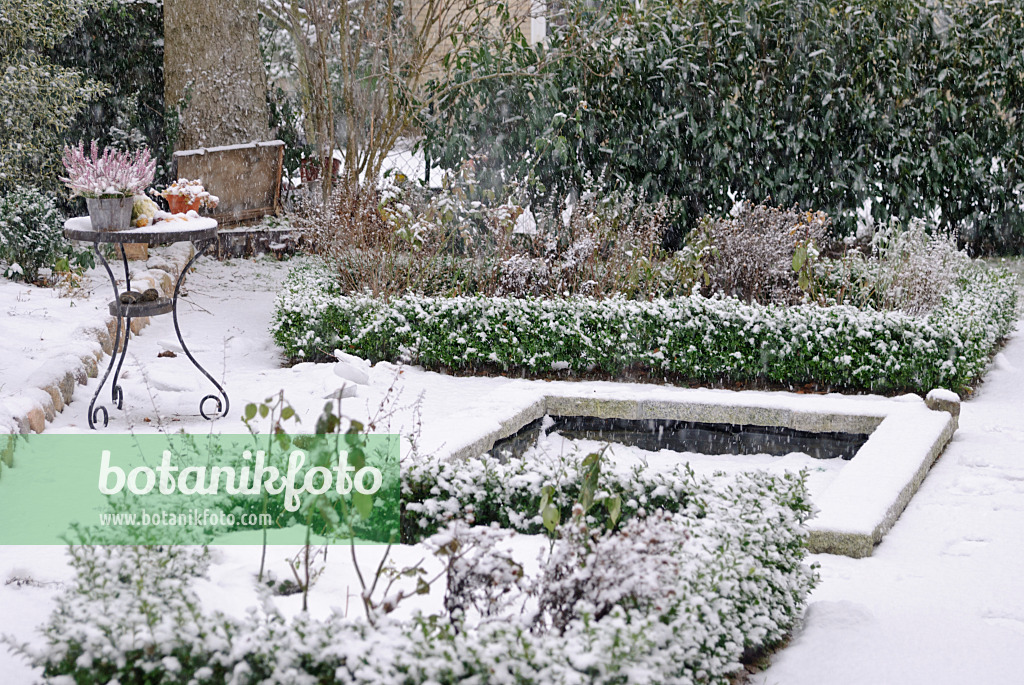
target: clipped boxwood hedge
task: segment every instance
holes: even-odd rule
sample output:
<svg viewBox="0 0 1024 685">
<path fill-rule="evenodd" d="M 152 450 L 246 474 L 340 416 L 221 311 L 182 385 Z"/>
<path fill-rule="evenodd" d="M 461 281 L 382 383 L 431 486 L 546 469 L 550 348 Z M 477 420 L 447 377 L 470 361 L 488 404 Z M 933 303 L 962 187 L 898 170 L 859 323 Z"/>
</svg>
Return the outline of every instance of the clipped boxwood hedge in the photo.
<svg viewBox="0 0 1024 685">
<path fill-rule="evenodd" d="M 930 315 L 914 317 L 900 312 L 862 310 L 848 306 L 823 307 L 812 305 L 786 307 L 743 303 L 731 298 L 700 296 L 642 301 L 575 297 L 562 299 L 526 299 L 473 296 L 445 298 L 409 294 L 387 301 L 367 295 L 343 295 L 330 269 L 318 261 L 304 261 L 292 271 L 278 296 L 272 329 L 276 340 L 293 360 L 322 361 L 338 347 L 374 361 L 386 360 L 463 369 L 485 366 L 536 373 L 564 367 L 578 373 L 598 369 L 615 375 L 627 367 L 707 382 L 760 381 L 784 384 L 821 383 L 833 388 L 879 391 L 905 390 L 923 392 L 939 387 L 961 390 L 982 373 L 996 344 L 1009 333 L 1015 319 L 1017 296 L 1014 278 L 1008 272 L 976 266 L 966 270 L 956 287 Z"/>
</svg>

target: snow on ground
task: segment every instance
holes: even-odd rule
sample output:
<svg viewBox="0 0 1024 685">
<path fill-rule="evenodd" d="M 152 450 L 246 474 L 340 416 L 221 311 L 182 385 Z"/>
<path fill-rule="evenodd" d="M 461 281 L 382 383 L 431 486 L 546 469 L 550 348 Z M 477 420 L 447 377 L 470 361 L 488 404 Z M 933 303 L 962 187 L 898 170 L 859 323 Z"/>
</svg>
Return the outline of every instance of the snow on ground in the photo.
<svg viewBox="0 0 1024 685">
<path fill-rule="evenodd" d="M 914 683 L 1019 682 L 1016 648 L 1024 644 L 1024 583 L 1018 578 L 1024 557 L 1024 420 L 1024 333 L 1019 329 L 997 358 L 977 397 L 963 404 L 960 429 L 906 511 L 871 558 L 857 560 L 827 555 L 811 557 L 821 567 L 822 585 L 813 593 L 805 624 L 768 670 L 750 678 L 758 685 Z M 191 351 L 228 390 L 232 406 L 226 418 L 210 424 L 198 417 L 198 400 L 212 388 L 181 354 L 169 316 L 158 317 L 131 342 L 123 376 L 126 412 L 111 411 L 111 431 L 161 431 L 245 433 L 240 417 L 246 402 L 263 400 L 283 389 L 303 422 L 290 431 L 310 430 L 327 396 L 343 383 L 328 365 L 303 364 L 287 369 L 268 331 L 274 296 L 289 266 L 269 260 L 217 262 L 205 258 L 188 280 L 179 320 Z M 499 378 L 457 378 L 381 363 L 370 369 L 370 385 L 343 405 L 343 411 L 361 419 L 379 415 L 377 431 L 401 431 L 420 423 L 427 452 L 462 442 L 467 433 L 482 432 L 515 407 L 543 392 L 570 385 Z M 0 631 L 28 642 L 51 610 L 53 598 L 70 576 L 62 548 L 46 547 L 0 547 Z M 38 344 L 0 350 L 4 380 L 30 365 L 9 362 L 54 349 L 76 337 L 56 314 L 67 302 L 42 291 L 1 283 L 0 311 L 18 310 L 17 325 L 45 338 Z M 217 548 L 213 568 L 197 588 L 208 607 L 240 614 L 257 600 L 251 579 L 259 566 L 259 548 L 241 546 Z M 332 552 L 325 572 L 312 592 L 314 611 L 359 611 L 348 554 Z M 76 390 L 74 400 L 47 430 L 74 433 L 87 431 L 85 411 L 98 380 Z M 43 477 L 31 463 L 20 463 L 0 478 L 0 512 L 6 488 L 30 488 Z M 0 650 L 0 672 L 11 685 L 31 682 L 34 674 L 19 658 Z M 620 469 L 631 460 L 645 459 L 651 468 L 669 467 L 675 455 L 614 448 Z M 290 577 L 286 560 L 294 550 L 273 547 L 267 557 L 277 578 Z M 66 308 L 77 313 L 105 308 L 106 292 L 100 287 L 88 300 Z M 615 389 L 626 394 L 675 392 L 661 388 L 623 384 Z M 397 551 L 397 566 L 417 561 L 425 555 L 416 548 Z M 772 461 L 772 469 L 800 466 L 799 454 Z M 814 400 L 846 406 L 880 401 L 872 398 Z M 300 599 L 296 596 L 276 600 L 286 613 L 298 611 Z M 786 393 L 758 393 L 759 400 L 798 401 Z M 741 468 L 740 459 L 719 459 L 716 465 L 697 468 Z M 828 469 L 814 476 L 820 489 L 832 474 Z M 730 391 L 706 390 L 706 397 L 716 401 Z M 379 550 L 361 548 L 368 565 Z M 571 384 L 577 389 L 610 384 Z M 731 396 L 747 401 L 755 392 Z M 158 357 L 169 349 L 178 357 Z"/>
<path fill-rule="evenodd" d="M 1017 654 L 1024 643 L 1024 417 L 1024 331 L 1019 328 L 997 359 L 976 397 L 962 405 L 959 430 L 895 526 L 870 558 L 856 560 L 832 555 L 815 555 L 810 558 L 821 565 L 822 583 L 811 596 L 804 628 L 775 659 L 771 668 L 751 680 L 758 685 L 901 683 L 1012 683 L 1024 679 Z"/>
<path fill-rule="evenodd" d="M 106 306 L 101 297 L 90 297 L 95 284 L 89 283 L 84 290 L 63 298 L 57 289 L 46 289 L 0 279 L 0 411 L 5 402 L 15 402 L 14 398 L 37 375 L 46 373 L 41 367 L 50 359 L 63 355 L 70 355 L 77 359 L 93 353 L 99 344 L 84 339 L 80 329 L 102 326 Z M 108 281 L 105 294 L 110 294 Z"/>
</svg>

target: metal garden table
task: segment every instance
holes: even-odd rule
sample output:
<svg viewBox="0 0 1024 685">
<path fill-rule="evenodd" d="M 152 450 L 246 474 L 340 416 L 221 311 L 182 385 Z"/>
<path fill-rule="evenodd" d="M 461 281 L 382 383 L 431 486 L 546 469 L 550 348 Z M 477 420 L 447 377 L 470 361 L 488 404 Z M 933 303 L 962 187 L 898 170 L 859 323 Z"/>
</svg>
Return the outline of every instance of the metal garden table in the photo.
<svg viewBox="0 0 1024 685">
<path fill-rule="evenodd" d="M 95 252 L 106 270 L 114 292 L 114 299 L 109 305 L 109 311 L 118 321 L 113 350 L 106 370 L 89 406 L 88 425 L 95 430 L 98 416 L 102 413 L 103 428 L 107 427 L 109 418 L 106 406 L 97 402 L 112 370 L 111 401 L 119 410 L 123 408 L 123 392 L 118 379 L 127 351 L 132 319 L 171 313 L 177 338 L 188 359 L 215 386 L 217 394 L 209 394 L 200 399 L 199 410 L 204 419 L 211 420 L 227 415 L 229 407 L 229 399 L 224 389 L 195 358 L 185 343 L 179 325 L 177 307 L 181 287 L 191 267 L 216 239 L 218 229 L 216 220 L 208 218 L 160 221 L 150 226 L 114 231 L 93 231 L 89 217 L 78 217 L 66 220 L 64 234 L 68 239 L 92 243 Z M 196 252 L 178 276 L 171 298 L 161 297 L 153 301 L 127 304 L 121 302 L 118 283 L 100 245 L 138 243 L 154 246 L 178 242 L 192 242 Z M 127 254 L 121 249 L 125 280 L 125 292 L 132 290 Z M 210 399 L 215 402 L 216 412 L 208 415 L 205 406 Z M 122 329 L 125 336 L 124 345 L 120 339 Z"/>
</svg>

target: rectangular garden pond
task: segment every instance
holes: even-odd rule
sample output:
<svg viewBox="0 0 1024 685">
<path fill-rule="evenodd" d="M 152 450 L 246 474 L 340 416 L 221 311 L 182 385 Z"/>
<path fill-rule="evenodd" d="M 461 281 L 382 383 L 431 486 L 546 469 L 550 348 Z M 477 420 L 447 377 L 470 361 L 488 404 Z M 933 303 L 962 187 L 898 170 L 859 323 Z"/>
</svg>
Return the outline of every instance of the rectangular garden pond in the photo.
<svg viewBox="0 0 1024 685">
<path fill-rule="evenodd" d="M 523 450 L 540 433 L 543 417 L 550 417 L 563 437 L 629 443 L 646 450 L 668 449 L 721 454 L 783 454 L 798 452 L 845 460 L 840 468 L 830 467 L 829 482 L 812 498 L 819 512 L 809 523 L 811 552 L 867 557 L 893 525 L 956 430 L 956 420 L 950 412 L 930 409 L 924 400 L 913 394 L 890 399 L 874 397 L 803 395 L 784 393 L 736 393 L 654 387 L 647 389 L 604 383 L 580 384 L 545 384 L 545 394 L 508 392 L 504 419 L 480 432 L 466 431 L 457 444 L 447 443 L 438 456 L 460 459 L 508 450 Z M 672 442 L 688 438 L 697 440 L 693 449 Z"/>
</svg>

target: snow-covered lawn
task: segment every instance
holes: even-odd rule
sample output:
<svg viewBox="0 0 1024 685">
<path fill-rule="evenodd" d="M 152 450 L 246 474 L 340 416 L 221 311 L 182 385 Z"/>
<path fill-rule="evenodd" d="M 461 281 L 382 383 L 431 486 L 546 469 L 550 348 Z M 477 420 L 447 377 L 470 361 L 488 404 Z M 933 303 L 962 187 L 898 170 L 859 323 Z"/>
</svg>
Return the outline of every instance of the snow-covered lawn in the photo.
<svg viewBox="0 0 1024 685">
<path fill-rule="evenodd" d="M 896 525 L 870 558 L 856 560 L 826 555 L 810 557 L 821 564 L 822 583 L 812 594 L 804 629 L 774 658 L 772 667 L 752 680 L 760 685 L 903 683 L 1019 683 L 1022 673 L 1017 655 L 1024 642 L 1024 583 L 1020 577 L 1024 558 L 1024 340 L 1019 324 L 1016 333 L 997 357 L 976 397 L 962 405 L 959 430 Z"/>
<path fill-rule="evenodd" d="M 1019 577 L 1024 551 L 1024 333 L 1020 326 L 997 358 L 975 398 L 963 404 L 959 430 L 904 514 L 870 559 L 815 555 L 823 581 L 812 595 L 805 624 L 767 670 L 750 678 L 761 684 L 1015 682 L 1020 678 L 1016 651 L 1024 641 L 1024 586 Z M 187 281 L 188 298 L 179 315 L 191 352 L 224 384 L 232 400 L 229 416 L 211 425 L 198 417 L 198 403 L 209 383 L 183 359 L 157 356 L 166 349 L 180 353 L 169 316 L 157 317 L 131 344 L 123 375 L 126 412 L 112 411 L 110 431 L 177 431 L 243 433 L 242 408 L 282 390 L 308 431 L 330 393 L 342 384 L 329 365 L 303 364 L 286 369 L 268 330 L 274 297 L 289 265 L 266 260 L 219 263 L 204 258 Z M 500 420 L 509 410 L 552 384 L 503 378 L 458 378 L 380 363 L 358 397 L 344 400 L 343 411 L 357 418 L 370 418 L 387 408 L 376 430 L 407 433 L 418 429 L 424 452 L 442 451 Z M 17 312 L 15 328 L 4 327 L 0 364 L 2 395 L 19 386 L 39 354 L 50 354 L 75 341 L 75 325 L 99 324 L 108 295 L 102 281 L 93 273 L 93 293 L 71 307 L 68 301 L 28 287 L 0 282 L 0 312 Z M 70 573 L 62 548 L 46 547 L 0 547 L 0 631 L 31 642 Z M 212 571 L 196 587 L 206 607 L 240 615 L 257 600 L 251 578 L 260 563 L 258 547 L 226 547 L 216 549 Z M 312 592 L 314 613 L 334 607 L 357 613 L 350 563 L 345 554 L 335 554 Z M 85 409 L 98 381 L 94 379 L 76 390 L 74 400 L 47 430 L 72 433 L 87 431 Z M 42 477 L 32 463 L 20 463 L 0 476 L 0 513 L 7 488 L 33 489 Z M 0 650 L 0 681 L 14 685 L 31 682 L 35 673 L 19 658 Z M 663 453 L 643 455 L 626 448 L 613 448 L 621 467 L 642 457 L 659 469 L 671 456 Z M 268 557 L 278 577 L 290 577 L 286 560 L 294 551 L 274 547 Z M 768 459 L 705 461 L 696 468 L 742 468 Z M 827 486 L 832 466 L 811 474 L 812 493 Z M 793 454 L 771 462 L 774 469 L 807 465 Z M 423 558 L 423 550 L 399 549 L 397 565 Z M 288 615 L 299 611 L 299 597 L 275 599 Z M 8 329 L 22 338 L 44 336 L 40 343 L 12 343 Z M 622 386 L 622 392 L 655 391 L 651 386 Z M 547 445 L 554 451 L 570 447 L 552 436 Z M 380 550 L 364 549 L 368 565 Z M 730 391 L 706 390 L 710 398 Z"/>
</svg>

